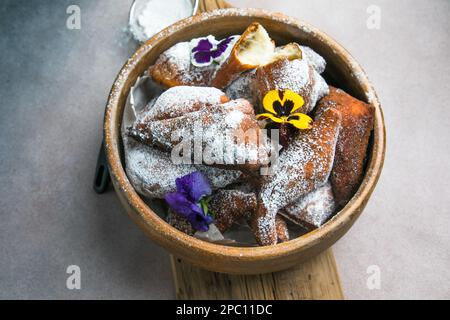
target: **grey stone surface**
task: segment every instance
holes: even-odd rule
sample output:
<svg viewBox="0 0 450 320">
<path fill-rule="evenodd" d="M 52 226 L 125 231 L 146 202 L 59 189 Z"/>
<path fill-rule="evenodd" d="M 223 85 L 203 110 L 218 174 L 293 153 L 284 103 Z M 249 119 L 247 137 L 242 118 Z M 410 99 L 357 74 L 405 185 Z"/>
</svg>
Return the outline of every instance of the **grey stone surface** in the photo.
<svg viewBox="0 0 450 320">
<path fill-rule="evenodd" d="M 113 192 L 98 197 L 91 189 L 93 172 L 101 137 L 103 110 L 110 87 L 116 74 L 134 48 L 124 35 L 130 1 L 116 0 L 37 1 L 3 0 L 0 5 L 0 98 L 0 298 L 54 298 L 58 299 L 117 298 L 173 298 L 174 294 L 168 255 L 149 241 L 124 213 Z M 334 248 L 347 298 L 376 299 L 409 298 L 450 298 L 450 258 L 449 139 L 450 116 L 447 110 L 450 99 L 450 2 L 443 0 L 427 0 L 267 1 L 230 0 L 235 6 L 260 7 L 283 12 L 305 20 L 325 31 L 347 48 L 364 67 L 377 90 L 383 105 L 388 133 L 388 149 L 384 172 L 377 188 L 363 215 L 351 230 Z M 73 264 L 81 266 L 82 289 L 70 291 L 66 287 L 66 267 Z M 68 30 L 65 26 L 69 3 L 81 6 L 82 30 Z M 378 5 L 382 11 L 380 31 L 366 29 L 367 7 L 372 4 Z M 372 291 L 367 288 L 367 267 L 378 265 L 381 272 L 381 289 Z"/>
</svg>

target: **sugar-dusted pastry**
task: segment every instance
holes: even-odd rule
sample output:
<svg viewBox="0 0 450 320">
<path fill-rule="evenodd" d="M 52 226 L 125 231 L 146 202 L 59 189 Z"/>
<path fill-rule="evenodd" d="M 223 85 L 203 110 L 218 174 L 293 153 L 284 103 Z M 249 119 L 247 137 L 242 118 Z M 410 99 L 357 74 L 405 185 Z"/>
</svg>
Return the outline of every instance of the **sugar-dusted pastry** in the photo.
<svg viewBox="0 0 450 320">
<path fill-rule="evenodd" d="M 335 210 L 335 204 L 331 185 L 328 181 L 327 183 L 297 200 L 280 211 L 279 213 L 291 221 L 303 227 L 308 230 L 312 230 L 321 226 L 331 217 Z"/>
<path fill-rule="evenodd" d="M 302 47 L 298 44 L 293 42 L 294 43 L 289 43 L 283 46 L 276 47 L 272 55 L 268 61 L 265 61 L 265 65 L 281 59 L 286 59 L 290 60 L 299 59 L 303 58 L 303 51 Z M 259 65 L 263 67 L 264 64 Z"/>
<path fill-rule="evenodd" d="M 245 71 L 253 69 L 266 62 L 272 55 L 275 49 L 275 45 L 266 30 L 260 24 L 255 22 L 250 25 L 241 36 L 232 49 L 229 56 L 217 71 L 211 83 L 212 86 L 219 88 L 225 88 L 232 82 L 242 73 Z"/>
<path fill-rule="evenodd" d="M 153 66 L 149 68 L 149 73 L 152 77 L 154 81 L 166 87 L 180 86 L 184 85 L 199 86 L 208 86 L 220 65 L 227 59 L 234 45 L 239 38 L 237 35 L 229 36 L 221 40 L 217 40 L 214 36 L 210 35 L 206 37 L 196 38 L 188 42 L 182 42 L 175 45 L 166 51 L 161 55 Z"/>
<path fill-rule="evenodd" d="M 252 192 L 247 193 L 237 190 L 220 190 L 212 196 L 208 206 L 209 210 L 214 214 L 216 227 L 223 233 L 227 231 L 232 225 L 234 223 L 242 219 L 248 222 L 253 214 L 255 213 L 257 204 L 256 198 L 256 194 Z M 281 216 L 277 215 L 275 221 L 277 237 L 279 242 L 285 242 L 289 240 L 289 233 L 286 222 Z"/>
<path fill-rule="evenodd" d="M 275 218 L 275 225 L 278 243 L 285 242 L 289 241 L 289 233 L 288 228 L 286 222 L 281 216 L 277 214 Z"/>
<path fill-rule="evenodd" d="M 162 198 L 169 192 L 173 192 L 176 188 L 175 181 L 177 177 L 184 176 L 195 171 L 199 171 L 203 173 L 211 183 L 213 189 L 223 188 L 232 183 L 237 182 L 243 173 L 233 170 L 227 170 L 201 165 L 175 164 L 171 161 L 170 154 L 142 144 L 125 136 L 124 139 L 126 169 L 127 175 L 137 192 L 146 197 L 151 198 Z"/>
<path fill-rule="evenodd" d="M 330 94 L 321 100 L 317 109 L 324 109 L 330 107 L 334 108 L 342 113 L 342 123 L 343 127 L 337 143 L 335 160 L 332 172 L 330 178 L 336 202 L 339 207 L 344 206 L 351 198 L 357 190 L 363 178 L 364 172 L 364 167 L 370 135 L 373 129 L 374 115 L 374 108 L 370 105 L 354 98 L 346 93 L 342 90 L 330 87 Z"/>
<path fill-rule="evenodd" d="M 208 206 L 209 210 L 215 215 L 215 224 L 222 233 L 229 229 L 233 223 L 243 218 L 243 219 L 248 220 L 255 211 L 256 207 L 256 193 L 247 193 L 237 190 L 220 190 L 212 196 Z"/>
<path fill-rule="evenodd" d="M 204 108 L 212 108 L 217 105 L 225 103 L 229 101 L 229 99 L 224 92 L 216 88 L 210 87 L 178 86 L 167 90 L 158 97 L 151 109 L 146 112 L 144 121 L 155 120 L 160 120 L 177 117 L 190 112 L 197 111 Z"/>
<path fill-rule="evenodd" d="M 195 230 L 187 219 L 180 215 L 176 213 L 170 208 L 169 207 L 166 219 L 166 220 L 170 225 L 179 230 L 191 236 L 195 235 Z"/>
<path fill-rule="evenodd" d="M 276 48 L 274 42 L 261 24 L 255 22 L 251 24 L 241 36 L 232 49 L 228 57 L 223 64 L 219 67 L 212 80 L 211 85 L 218 88 L 226 88 L 244 72 L 267 64 L 279 59 L 284 58 L 289 60 L 301 58 L 302 52 L 299 45 L 295 43 L 291 43 L 281 47 Z"/>
<path fill-rule="evenodd" d="M 330 108 L 317 116 L 309 131 L 299 131 L 287 148 L 281 153 L 272 175 L 262 176 L 261 188 L 258 195 L 258 205 L 256 213 L 252 218 L 251 225 L 258 243 L 262 245 L 272 245 L 277 243 L 275 219 L 277 212 L 300 197 L 305 195 L 324 184 L 328 179 L 332 168 L 337 140 L 341 126 L 341 117 L 339 111 Z"/>
<path fill-rule="evenodd" d="M 200 141 L 201 152 L 190 152 L 190 158 L 196 163 L 219 166 L 226 166 L 233 169 L 240 169 L 254 171 L 269 163 L 270 145 L 264 136 L 255 118 L 253 109 L 249 102 L 244 99 L 238 99 L 216 106 L 214 110 L 206 109 L 188 113 L 178 117 L 162 120 L 137 121 L 133 126 L 128 129 L 128 135 L 147 145 L 154 146 L 165 151 L 178 153 L 185 150 L 186 145 L 182 141 L 187 142 L 188 151 L 191 151 L 191 140 Z M 201 156 L 200 160 L 196 157 Z"/>
<path fill-rule="evenodd" d="M 225 91 L 227 95 L 230 99 L 244 98 L 250 101 L 255 108 L 257 107 L 258 103 L 258 96 L 256 88 L 256 69 L 252 69 L 252 70 L 245 72 L 240 75 L 227 87 Z M 302 52 L 301 48 L 298 44 L 294 43 L 290 43 L 286 45 L 281 47 L 276 47 L 270 61 L 272 61 L 284 58 L 291 59 L 289 60 L 300 58 L 302 57 Z"/>
<path fill-rule="evenodd" d="M 291 90 L 302 96 L 305 102 L 301 112 L 308 113 L 312 111 L 319 99 L 329 93 L 328 86 L 325 81 L 315 69 L 304 59 L 297 59 L 291 60 L 284 58 L 261 67 L 257 69 L 256 74 L 257 78 L 256 86 L 259 101 L 262 101 L 263 97 L 271 90 Z"/>
<path fill-rule="evenodd" d="M 161 54 L 153 66 L 150 67 L 149 72 L 154 81 L 166 87 L 183 86 L 189 85 L 192 86 L 208 86 L 216 70 L 217 65 L 213 64 L 203 67 L 196 67 L 191 62 L 191 53 L 192 49 L 189 42 L 180 42 Z"/>
<path fill-rule="evenodd" d="M 242 98 L 246 99 L 251 102 L 252 106 L 256 106 L 257 102 L 256 97 L 257 99 L 255 87 L 256 75 L 256 70 L 250 70 L 242 74 L 226 88 L 225 92 L 227 96 L 231 99 L 235 99 Z"/>
<path fill-rule="evenodd" d="M 326 66 L 326 62 L 324 58 L 318 54 L 312 49 L 310 47 L 304 46 L 300 46 L 301 48 L 302 54 L 302 58 L 306 60 L 319 74 L 322 74 L 325 70 Z"/>
</svg>

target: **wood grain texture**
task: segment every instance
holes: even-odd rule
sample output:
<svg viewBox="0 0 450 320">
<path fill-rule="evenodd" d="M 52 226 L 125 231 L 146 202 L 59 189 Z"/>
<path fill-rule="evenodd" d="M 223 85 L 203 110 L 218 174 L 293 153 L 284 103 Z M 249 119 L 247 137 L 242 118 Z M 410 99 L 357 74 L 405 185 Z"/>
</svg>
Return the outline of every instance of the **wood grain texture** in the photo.
<svg viewBox="0 0 450 320">
<path fill-rule="evenodd" d="M 257 275 L 231 275 L 212 272 L 197 268 L 175 257 L 171 257 L 177 299 L 220 300 L 240 299 L 247 300 L 297 300 L 344 299 L 342 288 L 333 253 L 329 249 L 315 257 L 291 269 L 279 272 Z"/>
<path fill-rule="evenodd" d="M 228 8 L 232 7 L 231 5 L 224 1 L 220 0 L 200 0 L 199 2 L 198 13 L 210 11 L 217 9 L 224 8 Z"/>
</svg>

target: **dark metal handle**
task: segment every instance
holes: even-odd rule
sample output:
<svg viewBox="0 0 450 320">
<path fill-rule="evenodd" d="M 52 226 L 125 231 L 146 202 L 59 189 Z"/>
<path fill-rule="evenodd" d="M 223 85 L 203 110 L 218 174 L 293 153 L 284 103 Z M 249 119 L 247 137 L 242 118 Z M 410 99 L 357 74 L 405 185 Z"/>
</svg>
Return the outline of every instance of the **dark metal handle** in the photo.
<svg viewBox="0 0 450 320">
<path fill-rule="evenodd" d="M 107 163 L 104 141 L 102 141 L 98 157 L 97 162 L 94 180 L 93 187 L 96 193 L 100 194 L 104 193 L 107 189 L 110 183 L 110 177 L 108 168 Z"/>
</svg>

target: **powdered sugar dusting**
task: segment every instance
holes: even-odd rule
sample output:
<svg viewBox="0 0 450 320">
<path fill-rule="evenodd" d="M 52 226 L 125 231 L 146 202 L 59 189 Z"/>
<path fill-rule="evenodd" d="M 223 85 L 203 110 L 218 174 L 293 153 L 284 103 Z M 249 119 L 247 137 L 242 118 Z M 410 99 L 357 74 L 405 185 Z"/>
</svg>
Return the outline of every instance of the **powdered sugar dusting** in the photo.
<svg viewBox="0 0 450 320">
<path fill-rule="evenodd" d="M 324 58 L 318 54 L 312 49 L 310 47 L 304 46 L 300 46 L 302 51 L 303 55 L 302 59 L 306 60 L 311 66 L 313 66 L 316 71 L 320 74 L 324 72 L 326 67 L 326 62 Z"/>
<path fill-rule="evenodd" d="M 281 213 L 293 222 L 302 226 L 309 230 L 317 228 L 323 225 L 333 213 L 336 208 L 331 185 L 328 181 L 326 184 L 320 187 L 303 197 L 299 199 L 287 207 Z"/>
<path fill-rule="evenodd" d="M 241 175 L 241 172 L 234 170 L 227 170 L 199 165 L 175 164 L 170 160 L 170 154 L 163 152 L 151 147 L 146 146 L 133 140 L 126 136 L 124 136 L 125 155 L 126 173 L 135 188 L 141 195 L 151 198 L 163 198 L 166 193 L 176 191 L 175 180 L 180 177 L 196 171 L 201 171 L 210 181 L 213 189 L 222 188 L 237 181 Z"/>
<path fill-rule="evenodd" d="M 189 42 L 180 42 L 167 50 L 166 52 L 162 53 L 155 64 L 155 70 L 158 71 L 160 67 L 161 69 L 162 76 L 170 75 L 178 85 L 189 85 L 191 84 L 207 86 L 210 81 L 212 76 L 217 68 L 216 63 L 205 67 L 196 67 L 191 64 L 191 50 Z"/>
<path fill-rule="evenodd" d="M 165 119 L 177 117 L 189 112 L 195 111 L 210 106 L 216 105 L 221 103 L 223 98 L 226 98 L 225 93 L 216 88 L 210 87 L 177 86 L 169 89 L 160 95 L 153 106 L 145 116 L 145 120 L 156 119 Z"/>
<path fill-rule="evenodd" d="M 213 111 L 209 109 L 203 109 L 170 119 L 137 121 L 128 131 L 129 135 L 148 145 L 157 147 L 165 151 L 171 151 L 180 144 L 181 140 L 186 141 L 194 139 L 194 137 L 201 138 L 203 154 L 203 163 L 210 165 L 215 164 L 238 165 L 254 164 L 258 167 L 263 164 L 267 164 L 271 146 L 266 139 L 260 139 L 261 133 L 258 123 L 255 118 L 252 107 L 246 100 L 238 99 L 215 107 Z M 255 133 L 244 139 L 236 139 L 236 135 L 241 136 L 246 133 Z M 175 131 L 181 139 L 174 139 Z"/>
<path fill-rule="evenodd" d="M 225 122 L 229 127 L 233 128 L 237 128 L 242 120 L 244 116 L 244 115 L 241 111 L 237 110 L 234 110 L 225 116 Z"/>
<path fill-rule="evenodd" d="M 233 82 L 227 87 L 225 91 L 227 95 L 230 99 L 234 99 L 243 98 L 248 100 L 254 105 L 256 105 L 255 96 L 256 96 L 255 91 L 254 83 L 256 79 L 256 70 L 252 70 L 242 74 Z"/>
<path fill-rule="evenodd" d="M 290 61 L 286 59 L 274 63 L 265 67 L 258 69 L 257 74 L 259 83 L 258 88 L 263 90 L 260 94 L 260 101 L 265 93 L 270 90 L 291 90 L 300 94 L 305 99 L 305 104 L 302 109 L 302 112 L 307 113 L 311 112 L 315 106 L 318 100 L 328 94 L 328 86 L 325 81 L 315 69 L 309 64 L 307 60 L 301 59 L 297 59 Z"/>
<path fill-rule="evenodd" d="M 240 219 L 248 220 L 255 211 L 256 207 L 256 193 L 245 193 L 241 191 L 232 189 L 234 190 L 220 190 L 213 195 L 208 208 L 213 212 L 216 218 L 216 225 L 221 232 L 225 232 L 234 223 Z"/>
<path fill-rule="evenodd" d="M 296 208 L 296 216 L 300 211 L 308 213 L 302 216 L 304 226 L 308 223 L 317 227 L 327 220 L 327 212 L 333 212 L 331 206 L 335 204 L 324 190 L 330 189 L 328 182 L 322 188 L 323 180 L 327 181 L 328 176 L 319 178 L 319 173 L 328 169 L 326 162 L 320 160 L 310 168 L 307 164 L 323 158 L 323 154 L 328 148 L 330 144 L 323 144 L 321 140 L 328 135 L 325 131 L 323 136 L 319 134 L 314 138 L 304 140 L 295 155 L 287 155 L 277 168 L 289 168 L 290 164 L 293 169 L 277 171 L 276 176 L 271 184 L 272 190 L 267 185 L 262 188 L 259 200 L 272 211 L 291 200 L 293 193 L 303 193 L 300 199 L 286 208 Z M 220 189 L 240 179 L 248 180 L 240 171 L 219 169 L 204 165 L 175 165 L 171 162 L 169 153 L 139 143 L 128 137 L 124 137 L 127 173 L 137 191 L 147 197 L 160 197 L 169 190 L 173 191 L 176 177 L 198 170 L 208 176 L 214 187 Z M 204 95 L 189 87 L 175 87 L 174 93 L 168 92 L 166 97 L 161 97 L 160 106 L 157 99 L 152 105 L 152 115 L 160 120 L 165 119 L 169 122 L 176 118 L 183 118 L 187 113 L 203 112 L 209 129 L 210 121 L 222 121 L 205 133 L 206 140 L 212 148 L 217 142 L 217 134 L 223 132 L 224 128 L 239 128 L 245 121 L 254 121 L 254 114 L 241 110 L 239 102 L 233 101 L 227 104 L 219 104 L 220 100 L 224 93 L 214 88 L 205 88 Z M 302 46 L 303 58 L 293 63 L 293 68 L 283 76 L 277 77 L 277 86 L 287 83 L 286 88 L 291 89 L 297 85 L 299 94 L 307 96 L 306 105 L 309 113 L 314 108 L 318 100 L 328 93 L 328 87 L 325 81 L 320 75 L 325 69 L 325 60 L 310 48 Z M 161 55 L 166 63 L 172 65 L 182 83 L 189 85 L 207 85 L 217 66 L 193 68 L 190 62 L 190 53 L 186 44 L 179 43 Z M 245 98 L 253 102 L 258 101 L 258 96 L 254 93 L 255 69 L 244 74 L 225 90 L 230 99 Z M 119 91 L 129 76 L 129 71 L 135 67 L 136 62 L 129 61 L 119 75 L 112 91 L 106 113 L 110 112 L 111 101 L 119 99 Z M 187 19 L 184 24 L 170 27 L 155 37 L 154 42 L 176 31 L 192 21 L 207 20 L 218 15 L 222 10 Z M 267 238 L 278 225 L 272 214 L 258 218 L 258 228 Z M 222 14 L 241 16 L 252 15 L 253 11 L 245 9 L 224 10 Z M 168 136 L 173 129 L 186 130 L 189 126 L 178 121 L 177 125 L 162 130 L 159 134 Z M 282 15 L 270 13 L 275 20 L 300 26 L 299 22 Z M 197 102 L 203 105 L 218 107 L 214 115 L 210 114 L 211 108 L 198 107 Z M 314 28 L 302 25 L 301 29 L 307 33 L 317 33 Z M 235 145 L 237 154 L 244 153 L 244 145 Z M 366 94 L 370 102 L 376 98 L 369 89 Z M 254 147 L 251 158 L 258 159 L 257 149 Z M 233 208 L 232 198 L 225 198 L 225 202 Z M 149 47 L 138 50 L 134 59 L 145 51 Z M 139 154 L 135 159 L 129 160 L 129 154 Z M 355 78 L 362 80 L 363 74 L 354 74 Z M 300 181 L 300 186 L 291 185 L 292 181 Z M 314 185 L 315 191 L 308 193 L 311 188 L 308 184 Z M 198 94 L 191 99 L 182 99 L 193 94 Z M 281 157 L 289 150 L 283 150 Z M 155 176 L 155 172 L 162 173 Z"/>
<path fill-rule="evenodd" d="M 305 195 L 324 184 L 328 179 L 332 168 L 337 140 L 341 127 L 341 119 L 340 115 L 337 111 L 329 109 L 321 114 L 314 124 L 312 129 L 307 132 L 300 132 L 295 139 L 279 157 L 279 161 L 277 166 L 274 170 L 274 174 L 263 178 L 260 192 L 258 196 L 258 210 L 256 219 L 258 226 L 258 235 L 262 243 L 270 245 L 276 231 L 274 228 L 275 218 L 277 212 L 300 197 Z"/>
</svg>

